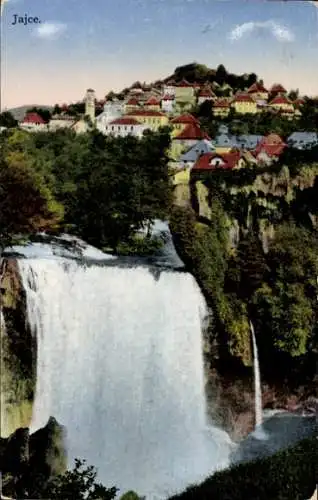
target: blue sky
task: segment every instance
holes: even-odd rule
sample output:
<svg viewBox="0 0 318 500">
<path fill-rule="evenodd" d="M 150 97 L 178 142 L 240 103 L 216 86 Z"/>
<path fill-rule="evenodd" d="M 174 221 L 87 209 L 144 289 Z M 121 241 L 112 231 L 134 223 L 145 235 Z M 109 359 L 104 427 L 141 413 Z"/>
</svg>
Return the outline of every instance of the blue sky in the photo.
<svg viewBox="0 0 318 500">
<path fill-rule="evenodd" d="M 149 81 L 170 75 L 176 66 L 196 61 L 214 68 L 222 62 L 230 72 L 256 72 L 268 85 L 278 81 L 290 88 L 299 88 L 302 93 L 318 95 L 318 9 L 313 2 L 306 1 L 244 0 L 6 0 L 2 18 L 2 107 L 32 103 L 47 104 L 69 102 L 82 98 L 87 87 L 93 87 L 100 99 L 111 89 L 119 90 L 136 80 Z M 42 24 L 35 26 L 11 25 L 14 14 L 25 15 L 40 17 Z"/>
</svg>

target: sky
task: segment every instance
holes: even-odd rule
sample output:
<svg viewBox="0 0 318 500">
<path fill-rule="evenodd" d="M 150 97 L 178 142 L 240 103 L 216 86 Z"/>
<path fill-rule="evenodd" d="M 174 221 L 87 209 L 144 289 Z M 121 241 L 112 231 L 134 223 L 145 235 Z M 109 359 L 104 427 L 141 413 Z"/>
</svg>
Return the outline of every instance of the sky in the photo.
<svg viewBox="0 0 318 500">
<path fill-rule="evenodd" d="M 118 91 L 137 80 L 149 82 L 169 76 L 177 66 L 194 62 L 205 64 L 212 69 L 223 63 L 228 71 L 235 73 L 255 72 L 268 86 L 275 82 L 281 83 L 289 89 L 299 88 L 301 94 L 318 95 L 318 2 L 289 0 L 78 0 L 5 0 L 1 21 L 1 109 L 28 104 L 42 104 L 68 103 L 83 99 L 86 88 L 94 88 L 98 99 L 102 99 L 109 90 Z M 12 24 L 15 15 L 38 17 L 41 24 Z"/>
</svg>

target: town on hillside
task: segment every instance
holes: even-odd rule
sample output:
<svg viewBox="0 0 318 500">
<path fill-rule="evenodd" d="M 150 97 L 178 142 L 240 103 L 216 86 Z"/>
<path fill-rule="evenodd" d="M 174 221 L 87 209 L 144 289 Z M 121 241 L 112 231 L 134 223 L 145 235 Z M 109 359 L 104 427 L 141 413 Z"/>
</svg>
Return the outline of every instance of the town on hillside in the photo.
<svg viewBox="0 0 318 500">
<path fill-rule="evenodd" d="M 62 128 L 69 128 L 79 134 L 87 132 L 95 128 L 106 136 L 121 137 L 132 136 L 141 138 L 146 130 L 156 132 L 163 127 L 169 127 L 171 136 L 170 163 L 175 185 L 189 182 L 190 171 L 211 171 L 217 168 L 228 169 L 243 168 L 246 164 L 259 165 L 270 165 L 277 160 L 286 148 L 307 149 L 318 145 L 317 127 L 304 123 L 303 109 L 313 106 L 313 116 L 318 117 L 318 100 L 299 95 L 298 91 L 287 91 L 281 84 L 277 83 L 268 88 L 253 73 L 246 78 L 247 87 L 241 81 L 239 87 L 232 86 L 223 78 L 222 86 L 217 81 L 191 82 L 179 73 L 177 78 L 171 77 L 151 85 L 136 83 L 118 94 L 111 92 L 102 100 L 97 100 L 94 89 L 88 89 L 83 99 L 80 103 L 56 105 L 51 113 L 47 111 L 41 114 L 37 108 L 29 110 L 16 125 L 25 131 L 55 131 Z M 291 134 L 273 132 L 272 124 L 275 119 L 277 123 L 284 123 Z M 250 133 L 249 130 L 254 128 L 255 123 L 263 123 L 262 133 Z M 217 71 L 226 72 L 224 67 L 220 66 Z"/>
</svg>

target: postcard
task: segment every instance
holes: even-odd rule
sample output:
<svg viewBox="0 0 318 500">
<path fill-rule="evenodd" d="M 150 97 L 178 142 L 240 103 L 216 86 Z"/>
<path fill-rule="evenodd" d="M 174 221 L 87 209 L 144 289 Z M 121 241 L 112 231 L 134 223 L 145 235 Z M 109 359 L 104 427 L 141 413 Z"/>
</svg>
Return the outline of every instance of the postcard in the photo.
<svg viewBox="0 0 318 500">
<path fill-rule="evenodd" d="M 0 381 L 1 385 L 0 494 L 3 499 L 124 500 L 208 499 L 316 499 L 318 346 L 318 1 L 270 0 L 1 0 L 0 187 Z"/>
</svg>

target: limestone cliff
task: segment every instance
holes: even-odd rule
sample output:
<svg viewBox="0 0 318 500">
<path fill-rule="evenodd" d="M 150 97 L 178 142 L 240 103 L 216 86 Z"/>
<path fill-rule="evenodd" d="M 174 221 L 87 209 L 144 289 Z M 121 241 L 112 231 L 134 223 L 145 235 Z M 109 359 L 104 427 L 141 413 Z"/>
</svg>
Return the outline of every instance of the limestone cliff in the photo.
<svg viewBox="0 0 318 500">
<path fill-rule="evenodd" d="M 1 284 L 1 308 L 3 319 L 1 326 L 1 436 L 7 436 L 20 427 L 28 427 L 30 423 L 35 386 L 36 370 L 36 340 L 33 336 L 27 323 L 26 304 L 26 299 L 20 276 L 17 260 L 13 258 L 2 259 Z"/>
</svg>

